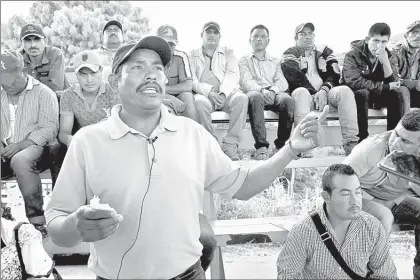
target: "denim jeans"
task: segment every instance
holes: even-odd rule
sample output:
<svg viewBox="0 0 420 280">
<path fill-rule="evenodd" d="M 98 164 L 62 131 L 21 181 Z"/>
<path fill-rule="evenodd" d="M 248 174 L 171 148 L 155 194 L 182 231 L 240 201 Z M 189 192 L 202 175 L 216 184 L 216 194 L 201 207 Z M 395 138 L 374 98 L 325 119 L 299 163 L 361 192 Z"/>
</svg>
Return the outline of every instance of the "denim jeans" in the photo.
<svg viewBox="0 0 420 280">
<path fill-rule="evenodd" d="M 414 260 L 414 264 L 413 271 L 414 279 L 420 279 L 420 198 L 414 197 L 409 196 L 403 200 L 400 204 L 394 206 L 391 210 L 394 215 L 394 219 L 396 224 L 408 224 L 414 226 L 415 242 L 416 254 Z"/>
<path fill-rule="evenodd" d="M 354 91 L 357 108 L 357 115 L 359 130 L 359 137 L 361 141 L 368 137 L 368 108 L 380 109 L 386 107 L 387 109 L 387 130 L 393 130 L 405 113 L 409 112 L 410 97 L 410 93 L 406 87 L 401 87 L 397 90 L 384 91 L 379 94 L 373 94 L 365 89 Z"/>
<path fill-rule="evenodd" d="M 198 121 L 197 111 L 195 105 L 195 101 L 194 96 L 192 92 L 185 92 L 174 95 L 173 95 L 185 104 L 185 110 L 180 114 L 183 116 L 193 119 L 193 120 Z M 170 94 L 166 94 L 167 97 Z"/>
<path fill-rule="evenodd" d="M 222 150 L 232 148 L 236 150 L 240 143 L 242 136 L 242 131 L 245 125 L 248 105 L 248 97 L 240 91 L 235 91 L 227 98 L 223 107 L 219 109 L 229 114 L 230 118 L 228 131 L 226 136 L 222 140 Z M 212 124 L 211 114 L 215 109 L 214 105 L 206 96 L 199 94 L 194 94 L 199 123 L 216 138 Z"/>
<path fill-rule="evenodd" d="M 247 93 L 248 99 L 249 97 L 248 110 L 252 132 L 255 142 L 255 148 L 258 149 L 262 147 L 269 148 L 269 143 L 266 139 L 267 135 L 267 131 L 265 125 L 264 110 L 270 110 L 279 114 L 277 134 L 277 139 L 273 142 L 278 150 L 282 147 L 290 136 L 293 124 L 294 110 L 295 107 L 293 98 L 286 93 L 282 92 L 278 93 L 275 98 L 273 105 L 265 105 L 264 99 L 261 93 L 256 91 L 251 91 Z"/>
<path fill-rule="evenodd" d="M 330 105 L 330 111 L 337 110 L 341 127 L 341 131 L 344 145 L 351 142 L 356 142 L 360 139 L 357 136 L 359 129 L 357 123 L 356 101 L 353 93 L 349 87 L 345 86 L 338 86 L 332 88 L 328 93 L 327 97 L 328 99 L 328 105 Z M 291 95 L 295 101 L 295 107 L 294 120 L 295 126 L 301 121 L 306 114 L 315 109 L 315 104 L 312 97 L 306 88 L 301 87 L 294 90 Z"/>
<path fill-rule="evenodd" d="M 9 165 L 15 176 L 24 201 L 26 215 L 30 223 L 39 224 L 44 224 L 45 220 L 43 206 L 43 200 L 41 179 L 39 173 L 40 171 L 39 164 L 42 158 L 45 148 L 37 145 L 31 145 L 15 154 L 11 159 L 1 164 L 3 165 Z"/>
</svg>

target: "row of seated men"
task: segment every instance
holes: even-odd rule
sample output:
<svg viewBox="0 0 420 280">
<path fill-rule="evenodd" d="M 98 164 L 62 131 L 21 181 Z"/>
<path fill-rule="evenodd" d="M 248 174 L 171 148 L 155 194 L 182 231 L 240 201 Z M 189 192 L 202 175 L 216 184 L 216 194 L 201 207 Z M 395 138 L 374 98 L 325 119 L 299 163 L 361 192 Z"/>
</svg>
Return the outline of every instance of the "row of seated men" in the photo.
<svg viewBox="0 0 420 280">
<path fill-rule="evenodd" d="M 220 26 L 214 22 L 205 23 L 202 32 L 203 46 L 188 54 L 175 50 L 178 37 L 174 27 L 167 25 L 160 27 L 157 34 L 162 37 L 172 46 L 173 58 L 165 70 L 167 78 L 166 104 L 176 113 L 195 119 L 213 134 L 210 114 L 215 110 L 223 110 L 231 114 L 228 134 L 222 141 L 222 150 L 233 160 L 239 160 L 238 147 L 248 111 L 255 142 L 255 159 L 267 159 L 268 155 L 263 110 L 269 109 L 279 113 L 278 134 L 274 144 L 276 149 L 280 149 L 288 139 L 293 125 L 312 109 L 322 110 L 325 105 L 338 109 L 346 154 L 350 154 L 353 147 L 367 137 L 367 111 L 369 106 L 388 107 L 388 130 L 393 129 L 403 115 L 409 111 L 410 105 L 418 107 L 420 91 L 419 77 L 420 22 L 416 21 L 407 28 L 404 44 L 392 52 L 386 49 L 390 36 L 390 27 L 383 23 L 373 24 L 365 39 L 352 43 L 352 50 L 346 54 L 342 76 L 332 49 L 315 47 L 314 42 L 315 26 L 310 23 L 301 24 L 295 28 L 296 46 L 286 50 L 281 60 L 269 56 L 266 51 L 269 40 L 269 31 L 265 26 L 259 25 L 252 28 L 249 39 L 253 52 L 237 61 L 232 50 L 219 46 L 221 34 Z M 74 57 L 73 67 L 79 83 L 68 87 L 64 74 L 64 59 L 60 50 L 46 45 L 45 36 L 40 26 L 29 24 L 22 28 L 21 36 L 23 51 L 9 50 L 2 52 L 1 60 L 2 152 L 2 171 L 8 167 L 16 175 L 25 203 L 27 219 L 46 235 L 41 183 L 36 164 L 45 153 L 46 147 L 58 138 L 60 145 L 52 145 L 53 154 L 69 145 L 72 139 L 74 123 L 84 126 L 98 122 L 107 117 L 111 108 L 119 102 L 118 93 L 114 90 L 112 78 L 108 83 L 106 71 L 113 72 L 111 65 L 104 62 L 122 43 L 122 24 L 111 20 L 104 28 L 104 45 L 100 50 L 81 52 Z"/>
</svg>

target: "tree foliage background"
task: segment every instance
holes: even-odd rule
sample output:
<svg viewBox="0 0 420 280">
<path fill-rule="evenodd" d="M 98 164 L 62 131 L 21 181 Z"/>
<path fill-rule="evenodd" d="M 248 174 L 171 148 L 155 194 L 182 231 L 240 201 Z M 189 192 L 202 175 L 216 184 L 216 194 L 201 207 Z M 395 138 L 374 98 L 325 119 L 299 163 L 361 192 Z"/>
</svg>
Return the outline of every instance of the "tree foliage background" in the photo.
<svg viewBox="0 0 420 280">
<path fill-rule="evenodd" d="M 38 1 L 33 3 L 30 9 L 30 16 L 24 17 L 15 15 L 5 24 L 1 23 L 1 36 L 2 48 L 5 47 L 16 49 L 21 47 L 20 36 L 20 30 L 22 26 L 28 23 L 35 23 L 41 25 L 45 34 L 48 39 L 48 45 L 53 45 L 63 50 L 67 63 L 74 54 L 86 49 L 95 49 L 100 47 L 103 34 L 102 30 L 107 21 L 114 19 L 120 21 L 123 26 L 124 41 L 137 40 L 151 31 L 149 25 L 149 19 L 143 16 L 143 10 L 139 7 L 133 7 L 130 2 L 126 1 Z"/>
</svg>

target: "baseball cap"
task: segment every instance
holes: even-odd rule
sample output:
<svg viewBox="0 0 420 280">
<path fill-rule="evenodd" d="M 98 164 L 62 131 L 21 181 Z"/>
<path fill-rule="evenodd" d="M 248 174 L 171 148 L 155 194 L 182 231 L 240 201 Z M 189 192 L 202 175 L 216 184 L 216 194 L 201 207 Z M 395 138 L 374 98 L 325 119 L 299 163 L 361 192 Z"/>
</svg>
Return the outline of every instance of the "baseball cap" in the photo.
<svg viewBox="0 0 420 280">
<path fill-rule="evenodd" d="M 8 49 L 1 52 L 0 71 L 1 81 L 2 85 L 8 81 L 12 81 L 14 80 L 12 76 L 18 69 L 24 68 L 24 63 L 23 56 L 17 51 Z"/>
<path fill-rule="evenodd" d="M 126 44 L 121 45 L 117 50 L 114 57 L 112 65 L 112 73 L 115 74 L 120 65 L 124 63 L 124 62 L 135 50 L 140 49 L 147 49 L 155 51 L 160 57 L 164 66 L 165 66 L 171 61 L 172 55 L 171 49 L 168 43 L 164 39 L 157 36 L 147 36 L 137 42 L 130 42 Z"/>
<path fill-rule="evenodd" d="M 208 21 L 205 25 L 204 23 L 203 29 L 203 32 L 207 30 L 208 28 L 212 27 L 216 29 L 217 29 L 217 30 L 220 34 L 220 25 L 218 23 L 211 21 L 209 23 Z"/>
<path fill-rule="evenodd" d="M 105 25 L 103 29 L 103 32 L 105 32 L 106 28 L 111 25 L 114 25 L 120 28 L 121 30 L 122 31 L 123 31 L 122 26 L 122 25 L 119 21 L 115 20 L 110 20 L 112 21 L 108 21 Z"/>
<path fill-rule="evenodd" d="M 420 26 L 420 21 L 416 21 L 412 23 L 407 27 L 406 33 L 407 33 L 413 30 L 415 27 Z"/>
<path fill-rule="evenodd" d="M 175 28 L 173 26 L 167 25 L 162 25 L 164 26 L 160 26 L 157 31 L 157 36 L 158 36 L 164 39 L 169 43 L 171 42 L 172 43 L 176 45 L 178 42 L 177 32 Z"/>
<path fill-rule="evenodd" d="M 30 35 L 36 36 L 40 38 L 44 38 L 46 37 L 43 31 L 42 30 L 41 26 L 40 26 L 36 24 L 26 24 L 21 28 L 21 32 L 20 37 L 21 40 L 27 37 L 28 36 L 32 36 Z"/>
<path fill-rule="evenodd" d="M 86 50 L 80 52 L 76 54 L 74 58 L 74 62 L 75 72 L 78 73 L 81 68 L 86 67 L 93 71 L 93 72 L 97 72 L 99 69 L 101 65 L 101 60 L 99 56 L 95 51 L 90 50 Z"/>
<path fill-rule="evenodd" d="M 302 31 L 305 27 L 308 27 L 312 29 L 312 31 L 315 31 L 315 27 L 314 26 L 311 22 L 306 22 L 308 23 L 303 23 L 297 26 L 295 30 L 295 35 Z"/>
</svg>

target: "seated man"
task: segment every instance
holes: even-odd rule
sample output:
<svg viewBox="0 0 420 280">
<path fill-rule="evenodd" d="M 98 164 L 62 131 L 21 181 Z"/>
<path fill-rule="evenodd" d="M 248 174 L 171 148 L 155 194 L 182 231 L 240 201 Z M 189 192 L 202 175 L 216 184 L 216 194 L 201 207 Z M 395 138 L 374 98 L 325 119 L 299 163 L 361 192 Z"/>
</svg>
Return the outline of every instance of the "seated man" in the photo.
<svg viewBox="0 0 420 280">
<path fill-rule="evenodd" d="M 295 32 L 295 37 L 296 45 L 286 50 L 283 55 L 282 68 L 284 74 L 289 84 L 289 91 L 295 101 L 295 109 L 294 120 L 295 126 L 310 110 L 317 109 L 321 112 L 327 103 L 332 108 L 337 109 L 340 123 L 345 154 L 348 155 L 359 140 L 357 136 L 358 132 L 356 105 L 353 92 L 346 86 L 339 86 L 340 72 L 337 59 L 332 50 L 326 46 L 315 46 L 314 41 L 314 32 L 315 28 L 312 23 L 304 23 L 296 27 Z"/>
<path fill-rule="evenodd" d="M 184 116 L 198 121 L 194 98 L 192 91 L 192 75 L 188 55 L 181 51 L 175 49 L 178 42 L 177 33 L 176 29 L 172 26 L 168 25 L 158 27 L 157 36 L 161 37 L 167 41 L 171 47 L 172 55 L 171 63 L 165 67 L 165 74 L 168 80 L 166 87 L 165 99 L 169 99 L 175 104 L 181 101 L 184 105 L 185 109 L 180 113 Z"/>
<path fill-rule="evenodd" d="M 363 210 L 371 214 L 380 220 L 384 226 L 387 235 L 389 235 L 394 219 L 396 224 L 410 224 L 415 225 L 415 244 L 417 252 L 414 262 L 414 275 L 415 279 L 420 279 L 420 231 L 418 227 L 420 224 L 420 198 L 416 198 L 409 195 L 410 193 L 409 188 L 418 189 L 419 187 L 407 180 L 378 169 L 378 163 L 392 151 L 397 150 L 416 155 L 420 155 L 420 110 L 414 110 L 403 117 L 393 131 L 388 131 L 381 134 L 370 137 L 361 142 L 343 162 L 353 167 L 359 177 L 361 185 L 364 191 L 363 200 Z"/>
<path fill-rule="evenodd" d="M 374 217 L 362 211 L 362 193 L 359 180 L 355 172 L 350 166 L 342 164 L 334 164 L 327 169 L 323 175 L 322 180 L 323 190 L 321 194 L 324 200 L 323 207 L 312 212 L 302 221 L 294 226 L 289 233 L 285 244 L 281 251 L 277 261 L 278 279 L 355 279 L 347 274 L 341 267 L 330 252 L 323 240 L 331 240 L 350 269 L 362 279 L 368 278 L 377 279 L 398 279 L 397 271 L 389 251 L 388 238 L 381 223 Z M 312 219 L 313 215 L 319 218 L 321 226 L 325 227 L 327 233 L 321 237 Z"/>
<path fill-rule="evenodd" d="M 263 25 L 257 25 L 251 29 L 250 38 L 249 40 L 253 49 L 253 53 L 243 57 L 239 60 L 241 90 L 247 94 L 249 99 L 248 109 L 252 132 L 256 143 L 255 144 L 256 152 L 253 159 L 260 160 L 268 159 L 268 154 L 267 150 L 269 143 L 266 139 L 267 131 L 265 126 L 264 109 L 271 110 L 279 114 L 277 133 L 277 138 L 274 142 L 276 150 L 281 149 L 290 136 L 293 123 L 294 105 L 293 98 L 285 92 L 288 88 L 288 84 L 282 72 L 280 63 L 278 59 L 270 56 L 266 51 L 269 41 L 269 30 Z"/>
<path fill-rule="evenodd" d="M 407 30 L 404 36 L 405 38 L 403 43 L 396 46 L 393 51 L 394 57 L 393 61 L 399 70 L 400 84 L 400 91 L 405 91 L 404 97 L 410 97 L 411 104 L 405 103 L 405 106 L 420 107 L 420 36 L 420 21 L 416 21 L 408 26 Z M 406 114 L 408 111 L 406 108 L 405 110 Z"/>
<path fill-rule="evenodd" d="M 22 55 L 18 51 L 6 50 L 1 55 L 1 122 L 1 135 L 2 147 L 1 151 L 2 167 L 10 167 L 15 175 L 24 201 L 27 219 L 46 237 L 47 233 L 43 205 L 42 185 L 37 166 L 44 152 L 48 152 L 47 144 L 53 142 L 57 134 L 58 128 L 58 102 L 55 93 L 45 85 L 27 74 Z"/>
<path fill-rule="evenodd" d="M 406 105 L 409 101 L 409 97 L 406 92 L 399 90 L 400 84 L 398 76 L 398 69 L 391 64 L 391 53 L 386 49 L 391 33 L 389 26 L 385 23 L 375 23 L 370 29 L 366 39 L 352 42 L 350 51 L 345 55 L 343 67 L 343 82 L 353 90 L 355 95 L 357 107 L 357 115 L 359 130 L 359 142 L 368 137 L 368 107 L 379 109 L 387 106 L 387 130 L 393 130 L 398 122 L 407 110 L 408 106 Z"/>
<path fill-rule="evenodd" d="M 120 102 L 118 93 L 112 89 L 108 82 L 103 80 L 103 72 L 101 57 L 94 51 L 83 51 L 75 55 L 74 60 L 74 66 L 78 83 L 57 94 L 60 98 L 60 124 L 58 136 L 61 145 L 57 146 L 51 151 L 53 158 L 56 176 L 58 175 L 68 147 L 74 134 L 74 123 L 79 128 L 99 122 L 109 117 L 112 107 Z"/>
<path fill-rule="evenodd" d="M 28 24 L 22 27 L 20 36 L 23 48 L 22 48 L 21 53 L 24 59 L 24 64 L 29 74 L 36 79 L 50 88 L 53 92 L 65 90 L 64 61 L 64 54 L 59 48 L 52 46 L 46 46 L 47 40 L 41 26 L 34 24 Z"/>
<path fill-rule="evenodd" d="M 215 136 L 212 124 L 211 113 L 216 110 L 222 110 L 230 115 L 229 127 L 227 135 L 223 138 L 221 147 L 223 151 L 230 159 L 235 161 L 239 160 L 238 147 L 242 137 L 242 129 L 245 127 L 248 102 L 248 97 L 238 89 L 239 83 L 239 70 L 237 61 L 233 50 L 218 45 L 221 37 L 219 24 L 213 22 L 209 22 L 204 25 L 201 35 L 203 46 L 190 52 L 190 58 L 193 77 L 193 90 L 195 94 L 195 101 L 199 123 L 203 125 L 211 134 Z"/>
</svg>

